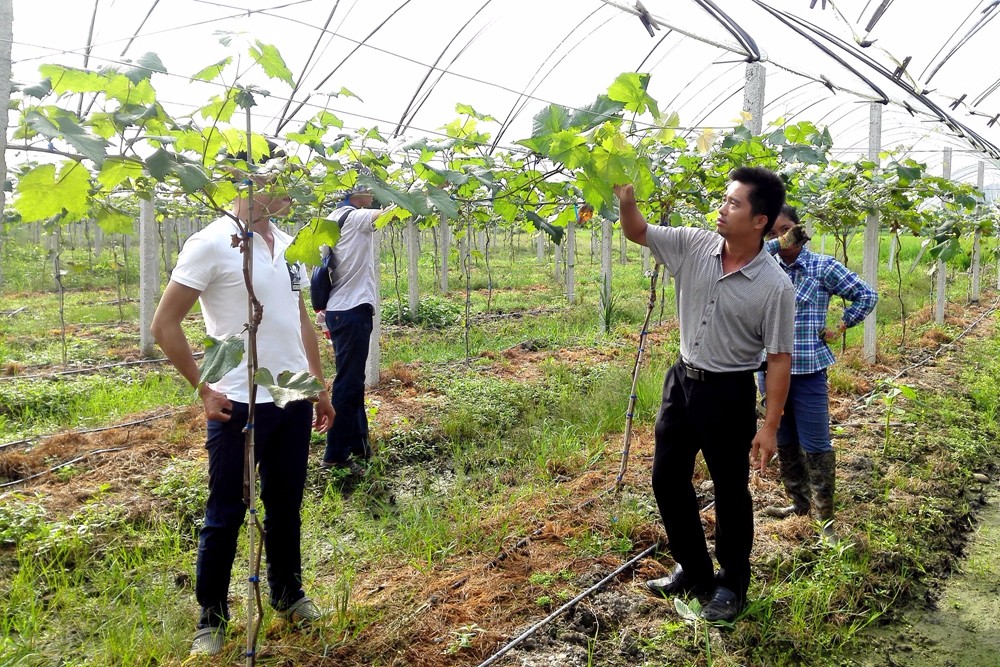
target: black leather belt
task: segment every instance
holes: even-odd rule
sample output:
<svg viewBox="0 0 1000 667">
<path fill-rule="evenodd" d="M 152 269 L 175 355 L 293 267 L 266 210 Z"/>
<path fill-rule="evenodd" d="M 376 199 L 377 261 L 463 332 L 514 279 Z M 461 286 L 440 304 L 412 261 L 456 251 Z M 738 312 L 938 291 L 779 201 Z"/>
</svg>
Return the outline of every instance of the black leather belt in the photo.
<svg viewBox="0 0 1000 667">
<path fill-rule="evenodd" d="M 737 377 L 741 375 L 750 374 L 755 371 L 749 370 L 726 372 L 714 372 L 701 369 L 691 366 L 681 358 L 680 363 L 684 371 L 686 377 L 690 379 L 703 382 L 715 379 L 725 379 Z"/>
</svg>

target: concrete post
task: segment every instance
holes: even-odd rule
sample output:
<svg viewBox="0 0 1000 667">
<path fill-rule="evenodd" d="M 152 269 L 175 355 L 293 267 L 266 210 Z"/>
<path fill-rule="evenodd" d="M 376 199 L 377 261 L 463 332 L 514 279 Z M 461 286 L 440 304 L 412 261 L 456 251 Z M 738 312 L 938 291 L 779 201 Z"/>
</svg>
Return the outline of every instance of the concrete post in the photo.
<svg viewBox="0 0 1000 667">
<path fill-rule="evenodd" d="M 418 266 L 420 254 L 419 239 L 419 230 L 416 223 L 412 219 L 407 222 L 406 229 L 406 241 L 408 256 L 408 300 L 411 317 L 416 317 L 419 309 L 419 286 L 418 281 L 419 277 Z"/>
<path fill-rule="evenodd" d="M 751 116 L 745 123 L 746 127 L 755 135 L 761 134 L 763 129 L 763 115 L 765 95 L 765 86 L 766 72 L 763 63 L 758 61 L 747 63 L 745 71 L 745 78 L 743 110 Z"/>
<path fill-rule="evenodd" d="M 939 258 L 936 264 L 936 288 L 935 311 L 935 322 L 942 325 L 944 321 L 946 299 L 947 274 L 945 261 Z M 950 179 L 952 171 L 952 148 L 944 148 L 943 156 L 942 173 L 943 178 Z"/>
<path fill-rule="evenodd" d="M 159 239 L 153 199 L 140 199 L 139 242 L 140 250 L 139 315 L 140 351 L 143 358 L 151 358 L 155 350 L 155 342 L 149 330 L 159 295 L 160 281 L 160 266 Z"/>
<path fill-rule="evenodd" d="M 439 224 L 441 232 L 441 254 L 440 265 L 441 269 L 440 286 L 442 294 L 447 294 L 449 290 L 448 271 L 448 263 L 450 255 L 451 233 L 449 220 L 442 215 Z"/>
<path fill-rule="evenodd" d="M 381 262 L 380 264 L 382 231 L 377 229 L 373 234 L 372 247 L 372 261 L 375 268 L 376 282 L 373 327 L 369 342 L 369 353 L 366 363 L 365 384 L 368 389 L 378 384 L 380 377 L 380 339 L 381 319 L 380 315 L 381 307 Z"/>
<path fill-rule="evenodd" d="M 877 290 L 878 278 L 879 230 L 880 222 L 878 212 L 868 214 L 865 229 L 863 263 L 863 277 L 868 284 Z M 881 145 L 882 105 L 873 101 L 870 105 L 869 149 L 869 158 L 878 164 Z M 876 308 L 864 319 L 863 352 L 866 360 L 870 363 L 875 363 L 877 352 Z"/>
<path fill-rule="evenodd" d="M 981 238 L 982 234 L 980 230 L 976 229 L 974 233 L 972 252 L 972 274 L 971 301 L 976 304 L 980 299 L 981 281 Z M 977 187 L 981 193 L 984 187 L 984 162 L 979 160 L 977 172 Z"/>
</svg>

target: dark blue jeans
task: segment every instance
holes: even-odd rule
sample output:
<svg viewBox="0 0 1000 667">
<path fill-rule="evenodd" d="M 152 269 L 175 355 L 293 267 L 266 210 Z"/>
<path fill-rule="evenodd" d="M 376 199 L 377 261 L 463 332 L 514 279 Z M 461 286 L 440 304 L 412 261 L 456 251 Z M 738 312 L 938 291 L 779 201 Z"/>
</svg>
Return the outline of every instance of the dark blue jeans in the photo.
<svg viewBox="0 0 1000 667">
<path fill-rule="evenodd" d="M 281 409 L 270 403 L 257 404 L 255 415 L 255 454 L 260 484 L 260 500 L 264 506 L 264 546 L 267 558 L 267 579 L 270 590 L 270 604 L 277 609 L 285 609 L 303 596 L 300 549 L 300 510 L 302 502 L 312 418 L 312 405 L 307 401 L 296 401 Z M 239 532 L 247 513 L 243 498 L 244 430 L 248 415 L 248 404 L 234 402 L 229 422 L 207 421 L 207 448 L 209 456 L 209 491 L 204 524 L 200 532 L 196 574 L 196 597 L 202 609 L 198 627 L 218 626 L 229 620 L 228 595 Z"/>
<path fill-rule="evenodd" d="M 752 499 L 748 488 L 749 472 L 749 454 L 756 431 L 755 390 L 752 372 L 726 374 L 703 380 L 689 379 L 678 362 L 666 374 L 661 405 L 655 426 L 655 446 L 652 473 L 652 486 L 674 559 L 696 582 L 712 586 L 713 571 L 692 479 L 697 453 L 701 451 L 715 487 L 715 554 L 721 567 L 719 583 L 744 598 L 750 582 L 750 556 L 753 539 Z"/>
<path fill-rule="evenodd" d="M 344 311 L 326 311 L 326 321 L 334 348 L 336 363 L 336 373 L 331 392 L 331 400 L 336 412 L 333 424 L 327 433 L 327 444 L 323 460 L 328 464 L 345 464 L 350 456 L 366 459 L 370 457 L 370 449 L 368 441 L 369 427 L 364 403 L 365 371 L 373 325 L 374 307 L 369 304 L 362 304 L 354 308 Z"/>
<path fill-rule="evenodd" d="M 829 422 L 829 403 L 827 373 L 826 368 L 816 372 L 807 374 L 792 375 L 787 399 L 777 435 L 778 445 L 789 445 L 798 444 L 806 453 L 817 453 L 832 451 Z"/>
</svg>

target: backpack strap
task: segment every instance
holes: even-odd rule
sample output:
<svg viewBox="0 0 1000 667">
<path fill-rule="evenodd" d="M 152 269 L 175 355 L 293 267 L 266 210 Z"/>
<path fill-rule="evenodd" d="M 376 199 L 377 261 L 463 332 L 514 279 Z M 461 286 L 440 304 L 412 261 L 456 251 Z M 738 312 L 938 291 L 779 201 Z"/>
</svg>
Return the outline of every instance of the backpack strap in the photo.
<svg viewBox="0 0 1000 667">
<path fill-rule="evenodd" d="M 351 212 L 357 210 L 354 206 L 347 206 L 343 208 L 342 214 L 333 218 L 333 221 L 339 226 L 337 227 L 342 227 L 347 218 Z"/>
</svg>

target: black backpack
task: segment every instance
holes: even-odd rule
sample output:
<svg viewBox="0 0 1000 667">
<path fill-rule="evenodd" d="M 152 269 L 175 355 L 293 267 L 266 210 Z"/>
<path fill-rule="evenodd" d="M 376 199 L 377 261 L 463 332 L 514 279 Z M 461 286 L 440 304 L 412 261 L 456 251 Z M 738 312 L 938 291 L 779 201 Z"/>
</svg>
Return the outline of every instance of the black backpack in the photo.
<svg viewBox="0 0 1000 667">
<path fill-rule="evenodd" d="M 333 288 L 333 279 L 336 263 L 333 247 L 322 260 L 320 265 L 313 270 L 310 279 L 310 302 L 314 311 L 320 311 L 325 310 Z M 351 210 L 357 210 L 353 207 L 344 207 L 343 213 L 332 219 L 341 228 Z"/>
</svg>

